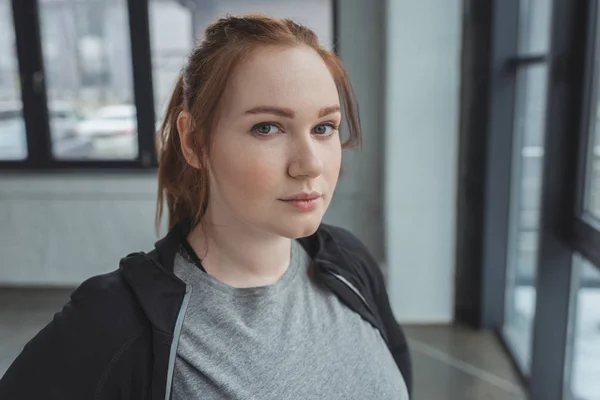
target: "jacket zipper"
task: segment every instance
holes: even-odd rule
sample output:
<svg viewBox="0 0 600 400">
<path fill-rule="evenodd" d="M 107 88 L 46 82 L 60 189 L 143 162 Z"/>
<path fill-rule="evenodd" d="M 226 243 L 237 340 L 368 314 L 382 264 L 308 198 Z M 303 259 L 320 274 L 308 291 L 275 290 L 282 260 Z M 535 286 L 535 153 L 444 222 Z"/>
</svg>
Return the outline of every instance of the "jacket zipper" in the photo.
<svg viewBox="0 0 600 400">
<path fill-rule="evenodd" d="M 328 274 L 334 276 L 337 280 L 341 282 L 351 290 L 361 301 L 372 315 L 375 316 L 373 310 L 360 291 L 344 277 L 334 272 L 329 268 L 323 270 Z M 322 262 L 329 267 L 336 267 L 329 262 Z"/>
<path fill-rule="evenodd" d="M 372 317 L 377 321 L 375 313 L 370 305 L 359 290 L 345 278 L 343 276 L 331 271 L 328 269 L 323 269 L 327 274 L 331 275 L 346 286 L 358 297 L 365 306 L 367 310 L 371 313 Z M 382 330 L 384 328 L 379 325 L 378 321 L 376 324 L 377 329 L 381 335 L 385 343 L 389 346 L 388 340 L 386 336 Z M 331 266 L 330 262 L 325 264 Z"/>
<path fill-rule="evenodd" d="M 350 289 L 357 295 L 368 310 L 370 312 L 373 314 L 373 311 L 368 303 L 362 294 L 348 281 L 342 276 L 332 272 L 328 272 L 328 273 L 336 278 Z"/>
<path fill-rule="evenodd" d="M 171 396 L 172 383 L 173 379 L 178 345 L 180 336 L 192 291 L 192 287 L 186 284 L 186 289 L 183 301 L 176 321 L 173 338 L 169 355 L 169 359 L 165 392 L 165 400 L 169 400 Z"/>
</svg>

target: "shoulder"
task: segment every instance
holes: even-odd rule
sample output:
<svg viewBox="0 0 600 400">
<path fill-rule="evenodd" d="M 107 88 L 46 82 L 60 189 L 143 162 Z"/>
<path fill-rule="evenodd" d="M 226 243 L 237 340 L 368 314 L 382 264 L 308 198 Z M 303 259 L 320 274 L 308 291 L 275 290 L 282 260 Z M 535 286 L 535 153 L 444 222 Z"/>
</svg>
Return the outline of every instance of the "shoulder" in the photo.
<svg viewBox="0 0 600 400">
<path fill-rule="evenodd" d="M 94 276 L 89 278 L 80 284 L 71 295 L 71 299 L 73 300 L 77 299 L 85 301 L 91 300 L 93 298 L 99 296 L 105 296 L 117 293 L 123 295 L 126 291 L 125 284 L 118 270 L 115 270 L 109 273 Z"/>
<path fill-rule="evenodd" d="M 412 368 L 406 338 L 403 331 L 394 316 L 389 300 L 383 275 L 378 263 L 365 246 L 357 237 L 348 230 L 330 225 L 322 224 L 324 236 L 330 236 L 332 240 L 340 250 L 340 255 L 343 259 L 339 266 L 345 268 L 351 282 L 355 283 L 370 304 L 374 306 L 381 324 L 381 331 L 408 387 L 409 394 L 412 390 Z"/>
<path fill-rule="evenodd" d="M 125 336 L 129 336 L 129 332 L 138 329 L 144 322 L 143 314 L 137 303 L 133 293 L 118 270 L 109 273 L 92 277 L 83 282 L 71 295 L 70 301 L 64 307 L 70 309 L 73 318 L 82 319 L 101 331 L 111 331 L 110 336 Z"/>
<path fill-rule="evenodd" d="M 0 381 L 0 396 L 19 393 L 15 398 L 37 398 L 52 391 L 57 394 L 56 398 L 91 398 L 114 388 L 108 376 L 115 376 L 115 371 L 123 372 L 123 356 L 130 353 L 130 349 L 147 348 L 149 330 L 140 311 L 136 310 L 135 301 L 119 273 L 115 272 L 90 278 L 81 284 L 72 294 L 70 299 L 48 324 L 28 343 Z M 136 352 L 136 356 L 144 356 L 144 351 Z"/>
<path fill-rule="evenodd" d="M 122 346 L 126 343 L 131 344 L 132 339 L 141 335 L 149 326 L 131 291 L 118 270 L 113 272 L 89 278 L 73 291 L 69 300 L 40 334 L 50 342 L 62 346 L 64 350 L 70 354 L 86 355 L 95 359 L 100 365 L 107 360 L 102 360 L 124 350 Z M 94 350 L 86 349 L 90 345 Z"/>
</svg>

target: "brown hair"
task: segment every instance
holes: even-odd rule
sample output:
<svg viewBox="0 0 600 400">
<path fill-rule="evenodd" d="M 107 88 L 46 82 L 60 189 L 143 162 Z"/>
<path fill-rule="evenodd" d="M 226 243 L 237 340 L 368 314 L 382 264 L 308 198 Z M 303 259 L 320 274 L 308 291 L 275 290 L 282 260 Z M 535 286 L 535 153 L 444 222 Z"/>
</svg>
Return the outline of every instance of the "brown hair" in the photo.
<svg viewBox="0 0 600 400">
<path fill-rule="evenodd" d="M 158 197 L 156 213 L 157 230 L 163 214 L 165 201 L 168 209 L 168 225 L 169 229 L 183 219 L 191 218 L 197 224 L 206 212 L 209 194 L 209 179 L 207 165 L 207 156 L 211 141 L 211 135 L 217 123 L 220 101 L 228 79 L 235 67 L 257 47 L 265 45 L 304 45 L 313 48 L 327 64 L 339 91 L 343 110 L 350 137 L 341 147 L 345 149 L 360 147 L 361 137 L 358 108 L 350 82 L 337 56 L 319 45 L 317 37 L 313 31 L 288 19 L 276 19 L 254 14 L 236 17 L 230 16 L 219 19 L 207 27 L 203 41 L 192 50 L 187 63 L 181 73 L 167 108 L 165 117 L 157 134 L 158 172 Z M 183 154 L 177 128 L 177 118 L 182 111 L 190 112 L 189 129 L 194 129 L 193 143 L 201 167 L 197 169 L 188 164 Z"/>
</svg>

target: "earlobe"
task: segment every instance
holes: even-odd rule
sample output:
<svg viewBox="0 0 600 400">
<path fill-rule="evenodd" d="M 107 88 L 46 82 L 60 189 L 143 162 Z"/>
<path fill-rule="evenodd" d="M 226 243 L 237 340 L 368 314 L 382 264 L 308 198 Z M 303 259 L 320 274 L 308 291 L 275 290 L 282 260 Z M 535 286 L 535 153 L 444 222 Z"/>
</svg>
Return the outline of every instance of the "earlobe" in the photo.
<svg viewBox="0 0 600 400">
<path fill-rule="evenodd" d="M 186 111 L 181 111 L 177 118 L 177 131 L 179 135 L 182 153 L 187 163 L 194 168 L 199 169 L 200 167 L 200 162 L 196 154 L 192 138 L 193 133 L 190 129 L 190 114 Z"/>
</svg>

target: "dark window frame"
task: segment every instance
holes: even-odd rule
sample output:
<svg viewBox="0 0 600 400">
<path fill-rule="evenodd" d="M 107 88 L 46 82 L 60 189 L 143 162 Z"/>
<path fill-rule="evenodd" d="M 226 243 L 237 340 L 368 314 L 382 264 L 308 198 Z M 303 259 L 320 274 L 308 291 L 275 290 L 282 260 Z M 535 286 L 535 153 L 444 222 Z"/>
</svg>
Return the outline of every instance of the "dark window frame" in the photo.
<svg viewBox="0 0 600 400">
<path fill-rule="evenodd" d="M 459 182 L 459 205 L 471 203 L 477 205 L 473 210 L 463 207 L 457 222 L 459 267 L 477 277 L 466 286 L 480 301 L 471 305 L 474 311 L 464 322 L 494 331 L 512 358 L 532 400 L 557 400 L 563 398 L 568 381 L 566 365 L 569 360 L 568 343 L 573 302 L 573 256 L 578 253 L 600 270 L 600 222 L 590 218 L 583 209 L 590 128 L 590 108 L 598 105 L 591 104 L 590 83 L 593 74 L 600 80 L 600 71 L 592 71 L 595 52 L 600 46 L 597 28 L 599 0 L 553 0 L 549 53 L 518 55 L 517 30 L 519 14 L 519 0 L 466 0 L 465 25 L 474 31 L 464 40 L 469 59 L 463 57 L 463 78 L 479 64 L 477 79 L 485 88 L 463 85 L 461 147 L 476 144 L 476 148 L 466 150 L 473 154 L 479 152 L 483 157 L 463 157 L 460 168 L 465 173 L 474 170 L 485 171 L 475 180 L 465 180 Z M 516 70 L 540 62 L 546 63 L 548 68 L 544 154 L 536 283 L 537 297 L 534 324 L 530 374 L 526 373 L 514 350 L 503 334 L 509 227 L 513 126 L 516 98 Z M 472 250 L 474 244 L 463 238 L 477 238 L 482 250 Z M 485 22 L 468 21 L 471 13 L 485 17 Z M 488 46 L 473 46 L 472 41 L 487 41 Z M 456 308 L 457 318 L 464 317 L 463 310 Z M 456 282 L 465 286 L 467 278 L 463 277 Z M 475 139 L 483 130 L 485 138 Z"/>
<path fill-rule="evenodd" d="M 532 399 L 563 399 L 564 389 L 572 290 L 572 278 L 573 256 L 579 249 L 578 241 L 574 241 L 571 233 L 575 222 L 578 218 L 575 205 L 578 189 L 577 179 L 581 156 L 579 143 L 588 124 L 584 119 L 586 113 L 581 111 L 589 106 L 585 88 L 587 78 L 591 19 L 595 13 L 594 1 L 571 2 L 563 0 L 554 0 L 553 5 L 546 118 L 546 131 L 539 250 L 537 270 L 537 293 L 533 340 L 530 390 Z"/>
<path fill-rule="evenodd" d="M 40 9 L 38 0 L 12 0 L 12 5 L 21 89 L 21 96 L 27 143 L 27 157 L 23 160 L 0 160 L 0 171 L 17 171 L 41 173 L 64 171 L 104 172 L 113 171 L 154 171 L 158 165 L 155 144 L 155 121 L 154 92 L 149 17 L 149 2 L 145 0 L 127 0 L 127 6 L 131 52 L 134 104 L 137 110 L 138 154 L 136 158 L 128 160 L 106 160 L 98 159 L 66 160 L 53 158 L 50 137 L 50 121 L 44 75 L 44 65 L 39 14 Z M 338 27 L 339 0 L 331 0 L 332 13 L 333 51 L 339 55 L 339 40 Z"/>
</svg>

